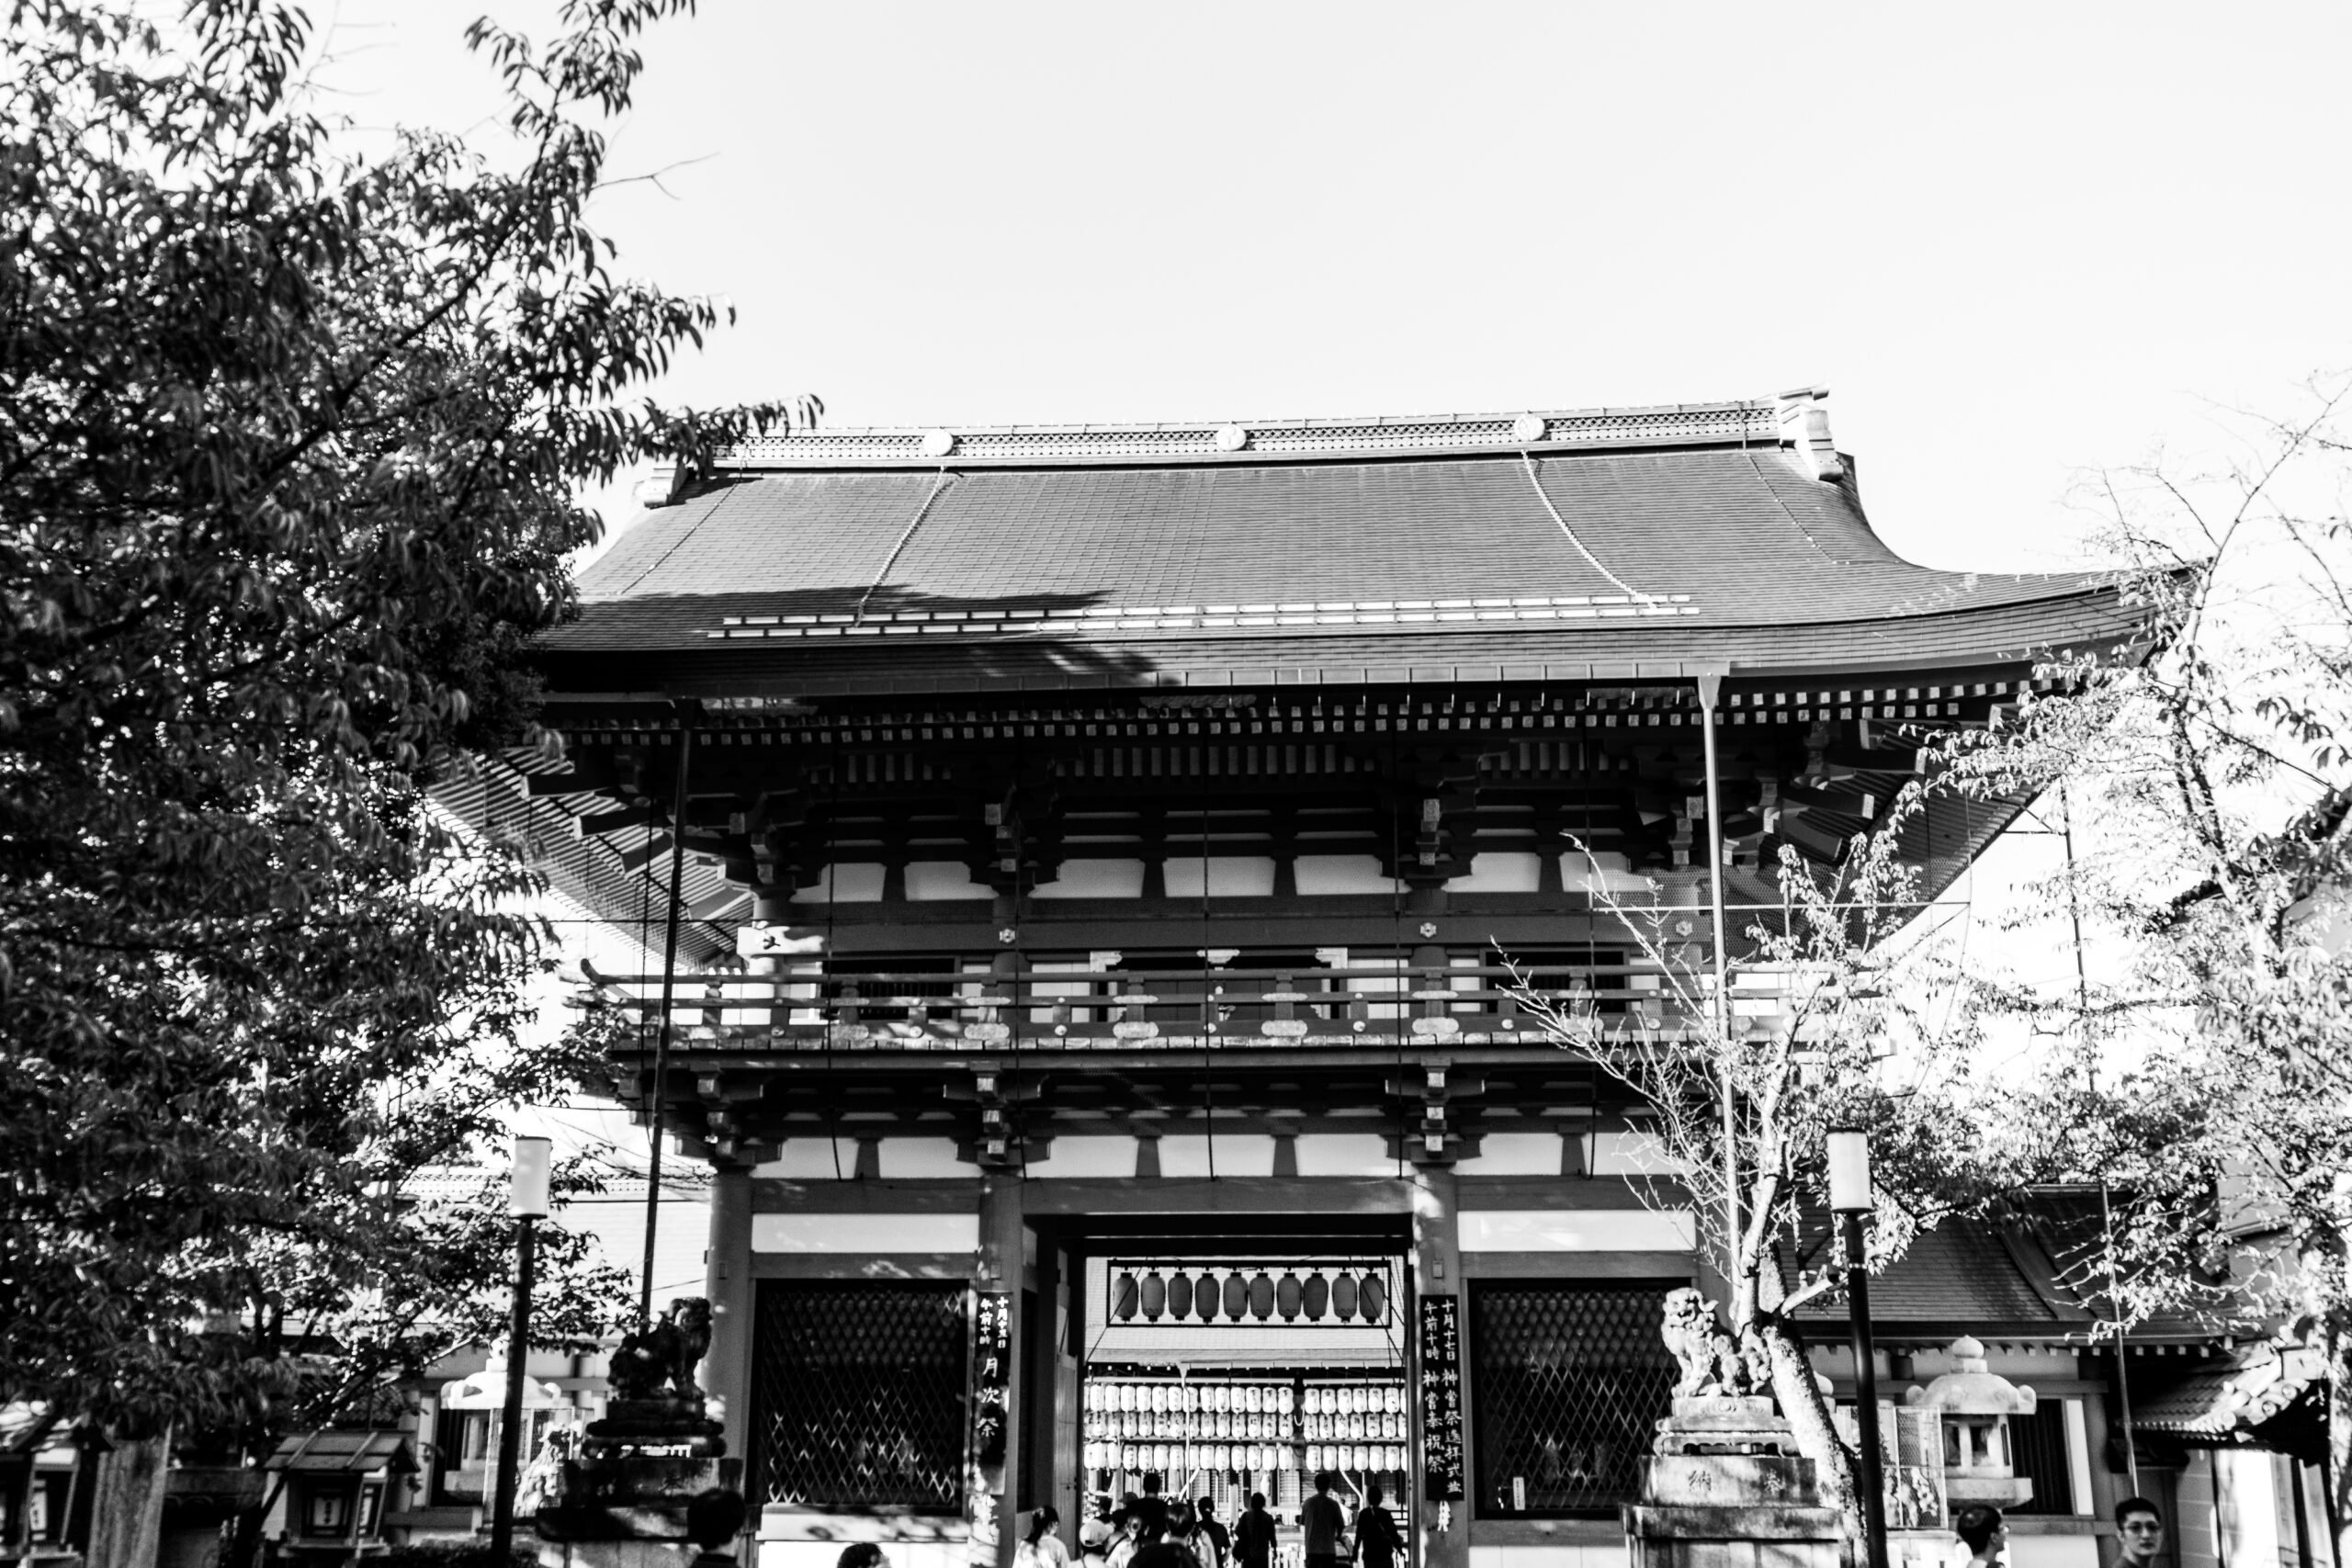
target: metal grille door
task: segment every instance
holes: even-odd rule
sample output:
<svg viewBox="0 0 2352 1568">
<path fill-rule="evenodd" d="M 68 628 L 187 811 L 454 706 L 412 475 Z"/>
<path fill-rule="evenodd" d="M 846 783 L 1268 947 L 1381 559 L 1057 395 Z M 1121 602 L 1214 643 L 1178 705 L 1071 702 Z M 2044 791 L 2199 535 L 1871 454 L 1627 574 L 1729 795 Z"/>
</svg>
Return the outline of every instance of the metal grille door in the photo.
<svg viewBox="0 0 2352 1568">
<path fill-rule="evenodd" d="M 1474 1286 L 1471 1297 L 1473 1439 L 1478 1515 L 1483 1517 L 1607 1515 L 1635 1498 L 1657 1420 L 1668 1415 L 1678 1367 L 1658 1334 L 1667 1285 L 1605 1286 L 1495 1284 Z"/>
<path fill-rule="evenodd" d="M 753 1408 L 750 1423 L 756 1463 L 754 1495 L 765 1502 L 813 1507 L 863 1506 L 954 1514 L 961 1509 L 967 1342 L 967 1292 L 960 1286 L 843 1284 L 769 1280 L 760 1282 L 754 1343 Z"/>
</svg>

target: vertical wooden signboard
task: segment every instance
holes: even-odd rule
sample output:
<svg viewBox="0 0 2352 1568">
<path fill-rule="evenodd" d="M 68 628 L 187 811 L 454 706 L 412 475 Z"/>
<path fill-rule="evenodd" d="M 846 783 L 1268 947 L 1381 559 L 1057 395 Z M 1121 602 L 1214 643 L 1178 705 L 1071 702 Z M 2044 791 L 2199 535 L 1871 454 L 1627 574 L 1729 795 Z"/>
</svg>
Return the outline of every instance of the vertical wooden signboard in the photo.
<svg viewBox="0 0 2352 1568">
<path fill-rule="evenodd" d="M 974 1299 L 973 1361 L 966 1495 L 969 1561 L 978 1568 L 992 1568 L 997 1560 L 1001 1499 L 1008 1432 L 1008 1388 L 1011 1368 L 1011 1297 L 1002 1291 L 978 1291 Z"/>
<path fill-rule="evenodd" d="M 1425 1500 L 1434 1503 L 1461 1501 L 1465 1492 L 1459 1297 L 1452 1294 L 1429 1294 L 1419 1298 L 1419 1389 Z"/>
</svg>

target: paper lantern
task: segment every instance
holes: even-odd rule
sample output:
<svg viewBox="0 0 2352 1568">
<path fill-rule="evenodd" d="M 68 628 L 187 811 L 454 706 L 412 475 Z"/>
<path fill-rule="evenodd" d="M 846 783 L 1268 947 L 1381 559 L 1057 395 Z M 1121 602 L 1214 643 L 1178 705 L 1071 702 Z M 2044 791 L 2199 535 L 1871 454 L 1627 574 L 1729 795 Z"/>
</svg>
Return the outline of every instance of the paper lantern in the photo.
<svg viewBox="0 0 2352 1568">
<path fill-rule="evenodd" d="M 1275 1290 L 1275 1302 L 1277 1312 L 1284 1322 L 1295 1321 L 1300 1314 L 1303 1299 L 1303 1284 L 1295 1271 L 1286 1271 L 1277 1283 Z"/>
<path fill-rule="evenodd" d="M 1328 1279 L 1321 1271 L 1310 1271 L 1304 1283 L 1302 1300 L 1302 1310 L 1308 1322 L 1318 1322 L 1324 1317 L 1329 1303 L 1330 1286 Z"/>
<path fill-rule="evenodd" d="M 1113 1316 L 1120 1321 L 1130 1321 L 1135 1317 L 1138 1304 L 1138 1282 L 1132 1273 L 1123 1272 L 1113 1279 L 1112 1286 Z"/>
<path fill-rule="evenodd" d="M 1227 1320 L 1239 1321 L 1246 1315 L 1248 1308 L 1249 1286 L 1247 1279 L 1238 1270 L 1224 1277 L 1221 1288 L 1221 1303 L 1224 1315 Z"/>
<path fill-rule="evenodd" d="M 1275 1297 L 1275 1285 L 1271 1274 L 1261 1269 L 1251 1278 L 1249 1284 L 1249 1309 L 1251 1316 L 1261 1322 L 1270 1319 L 1273 1312 Z"/>
<path fill-rule="evenodd" d="M 1358 1287 L 1355 1276 L 1343 1270 L 1334 1278 L 1331 1284 L 1331 1305 L 1334 1317 L 1342 1323 L 1353 1320 L 1359 1309 Z"/>
<path fill-rule="evenodd" d="M 1193 1309 L 1193 1292 L 1192 1278 L 1180 1270 L 1170 1275 L 1166 1289 L 1166 1309 L 1170 1317 L 1180 1322 L 1191 1316 Z"/>
<path fill-rule="evenodd" d="M 1167 1280 L 1158 1270 L 1154 1269 L 1143 1276 L 1140 1286 L 1140 1301 L 1142 1314 L 1147 1320 L 1156 1322 L 1167 1309 Z"/>
<path fill-rule="evenodd" d="M 1386 1299 L 1385 1287 L 1379 1276 L 1368 1270 L 1361 1279 L 1359 1295 L 1361 1315 L 1367 1324 L 1377 1325 L 1385 1321 Z"/>
<path fill-rule="evenodd" d="M 1195 1314 L 1201 1321 L 1208 1321 L 1216 1315 L 1218 1284 L 1215 1275 L 1204 1269 L 1193 1279 L 1193 1292 Z"/>
</svg>

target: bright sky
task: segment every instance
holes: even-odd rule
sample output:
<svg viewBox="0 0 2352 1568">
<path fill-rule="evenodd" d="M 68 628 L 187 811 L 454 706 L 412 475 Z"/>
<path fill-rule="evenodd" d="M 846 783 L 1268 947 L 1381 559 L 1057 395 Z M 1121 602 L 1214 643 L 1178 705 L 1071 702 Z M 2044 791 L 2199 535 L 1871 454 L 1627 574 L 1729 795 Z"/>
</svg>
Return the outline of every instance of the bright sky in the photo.
<svg viewBox="0 0 2352 1568">
<path fill-rule="evenodd" d="M 2307 372 L 2352 363 L 2352 211 L 2343 175 L 2352 139 L 2352 9 L 2336 4 L 1633 6 L 1589 4 L 833 5 L 712 0 L 650 36 L 637 110 L 615 131 L 613 172 L 661 177 L 615 187 L 595 212 L 629 273 L 732 299 L 741 321 L 671 377 L 664 396 L 710 403 L 815 391 L 836 425 L 1070 422 L 1558 408 L 1727 400 L 1821 382 L 1880 534 L 1912 559 L 1952 569 L 2036 570 L 2065 558 L 2072 471 L 2205 440 L 2211 403 L 2285 409 Z M 321 78 L 356 120 L 493 130 L 491 75 L 458 41 L 485 0 L 349 0 L 318 9 L 334 53 Z M 2002 887 L 2052 841 L 2000 850 L 1956 895 Z M 487 3 L 544 37 L 547 3 Z"/>
</svg>

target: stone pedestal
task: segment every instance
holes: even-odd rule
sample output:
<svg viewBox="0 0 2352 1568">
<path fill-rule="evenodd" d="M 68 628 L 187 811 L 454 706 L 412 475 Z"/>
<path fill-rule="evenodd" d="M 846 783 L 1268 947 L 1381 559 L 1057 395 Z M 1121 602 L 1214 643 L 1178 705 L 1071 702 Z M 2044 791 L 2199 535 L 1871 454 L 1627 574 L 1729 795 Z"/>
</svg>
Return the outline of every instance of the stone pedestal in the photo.
<svg viewBox="0 0 2352 1568">
<path fill-rule="evenodd" d="M 677 1455 L 624 1453 L 591 1456 L 566 1465 L 561 1499 L 540 1509 L 537 1518 L 541 1568 L 734 1568 L 735 1557 L 718 1549 L 732 1544 L 743 1528 L 747 1509 L 741 1493 L 742 1461 Z"/>
<path fill-rule="evenodd" d="M 1847 1555 L 1847 1539 L 1839 1511 L 1822 1504 L 1813 1462 L 1796 1452 L 1792 1432 L 1767 1396 L 1701 1395 L 1674 1400 L 1672 1416 L 1660 1422 L 1640 1502 L 1623 1510 L 1630 1559 L 1635 1568 L 1841 1568 Z"/>
</svg>

